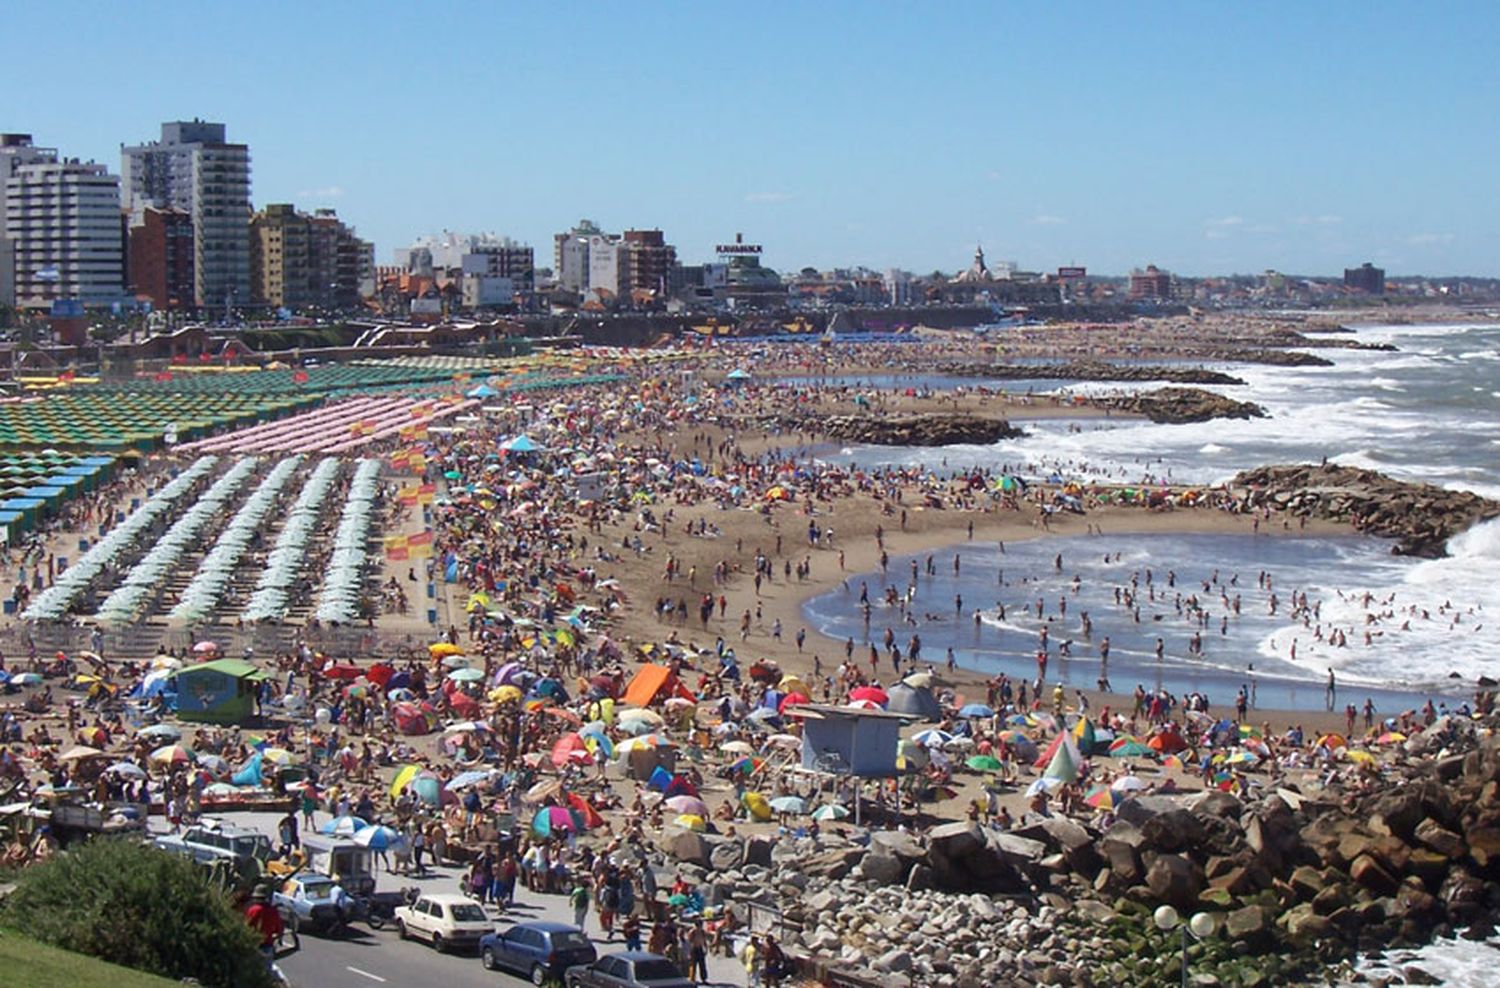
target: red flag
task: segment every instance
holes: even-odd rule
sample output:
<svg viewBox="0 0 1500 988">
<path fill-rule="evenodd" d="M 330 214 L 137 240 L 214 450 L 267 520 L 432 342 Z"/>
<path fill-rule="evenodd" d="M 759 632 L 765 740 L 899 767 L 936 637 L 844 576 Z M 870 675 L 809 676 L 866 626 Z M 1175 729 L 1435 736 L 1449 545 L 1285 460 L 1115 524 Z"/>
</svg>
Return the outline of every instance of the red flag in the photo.
<svg viewBox="0 0 1500 988">
<path fill-rule="evenodd" d="M 292 379 L 295 384 L 304 384 L 309 380 L 309 376 L 305 370 L 301 370 L 299 369 L 292 374 Z"/>
</svg>

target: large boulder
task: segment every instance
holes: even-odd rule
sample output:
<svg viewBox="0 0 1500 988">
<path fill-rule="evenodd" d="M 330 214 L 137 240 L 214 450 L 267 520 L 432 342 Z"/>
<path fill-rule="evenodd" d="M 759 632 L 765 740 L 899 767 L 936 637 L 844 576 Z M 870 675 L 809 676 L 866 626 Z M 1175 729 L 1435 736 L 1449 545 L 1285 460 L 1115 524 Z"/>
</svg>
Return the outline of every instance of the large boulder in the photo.
<svg viewBox="0 0 1500 988">
<path fill-rule="evenodd" d="M 1156 901 L 1169 903 L 1181 910 L 1188 910 L 1193 907 L 1204 884 L 1203 873 L 1191 859 L 1179 854 L 1157 854 L 1146 873 L 1146 884 Z"/>
</svg>

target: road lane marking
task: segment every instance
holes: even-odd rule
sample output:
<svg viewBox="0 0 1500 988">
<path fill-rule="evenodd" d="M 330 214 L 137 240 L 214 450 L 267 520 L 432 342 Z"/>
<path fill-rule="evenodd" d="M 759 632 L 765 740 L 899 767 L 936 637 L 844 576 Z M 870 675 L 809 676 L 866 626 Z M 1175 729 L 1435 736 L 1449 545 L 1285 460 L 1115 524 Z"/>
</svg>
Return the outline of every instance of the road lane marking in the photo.
<svg viewBox="0 0 1500 988">
<path fill-rule="evenodd" d="M 352 966 L 346 966 L 346 970 L 355 974 L 380 983 L 386 983 L 387 979 Z"/>
</svg>

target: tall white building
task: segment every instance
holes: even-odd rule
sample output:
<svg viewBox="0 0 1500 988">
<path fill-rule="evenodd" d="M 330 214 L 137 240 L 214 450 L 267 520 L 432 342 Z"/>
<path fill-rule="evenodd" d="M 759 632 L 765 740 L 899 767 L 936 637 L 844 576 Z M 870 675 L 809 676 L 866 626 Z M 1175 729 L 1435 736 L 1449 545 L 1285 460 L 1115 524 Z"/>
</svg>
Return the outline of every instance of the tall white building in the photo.
<svg viewBox="0 0 1500 988">
<path fill-rule="evenodd" d="M 125 208 L 132 210 L 146 206 L 181 208 L 191 214 L 194 232 L 194 304 L 206 307 L 248 303 L 251 297 L 250 266 L 251 169 L 248 145 L 227 142 L 225 125 L 197 120 L 162 123 L 160 141 L 122 149 L 122 183 Z"/>
<path fill-rule="evenodd" d="M 554 235 L 554 279 L 559 287 L 581 294 L 590 287 L 590 245 L 592 238 L 603 235 L 603 231 L 592 220 L 582 219 L 573 229 Z"/>
<path fill-rule="evenodd" d="M 110 174 L 104 165 L 68 160 L 38 160 L 12 166 L 4 187 L 4 229 L 13 259 L 15 305 L 24 308 L 46 309 L 56 300 L 76 300 L 85 305 L 106 305 L 122 300 L 124 267 L 119 177 Z"/>
<path fill-rule="evenodd" d="M 30 134 L 0 133 L 0 305 L 14 306 L 15 300 L 14 244 L 7 233 L 5 201 L 5 183 L 20 166 L 33 163 L 54 161 L 58 158 L 56 149 L 34 147 Z"/>
</svg>

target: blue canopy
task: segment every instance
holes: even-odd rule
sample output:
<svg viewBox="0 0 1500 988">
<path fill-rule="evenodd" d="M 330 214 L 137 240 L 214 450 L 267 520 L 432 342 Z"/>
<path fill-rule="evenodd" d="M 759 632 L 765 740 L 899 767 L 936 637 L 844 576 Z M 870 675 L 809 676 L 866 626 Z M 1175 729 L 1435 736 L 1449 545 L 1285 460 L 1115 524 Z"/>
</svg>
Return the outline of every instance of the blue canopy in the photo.
<svg viewBox="0 0 1500 988">
<path fill-rule="evenodd" d="M 505 444 L 505 448 L 512 452 L 533 452 L 539 450 L 540 446 L 536 443 L 528 436 L 524 434 L 513 439 Z"/>
<path fill-rule="evenodd" d="M 498 390 L 486 384 L 481 384 L 465 393 L 468 398 L 486 398 L 493 397 L 499 394 Z"/>
</svg>

